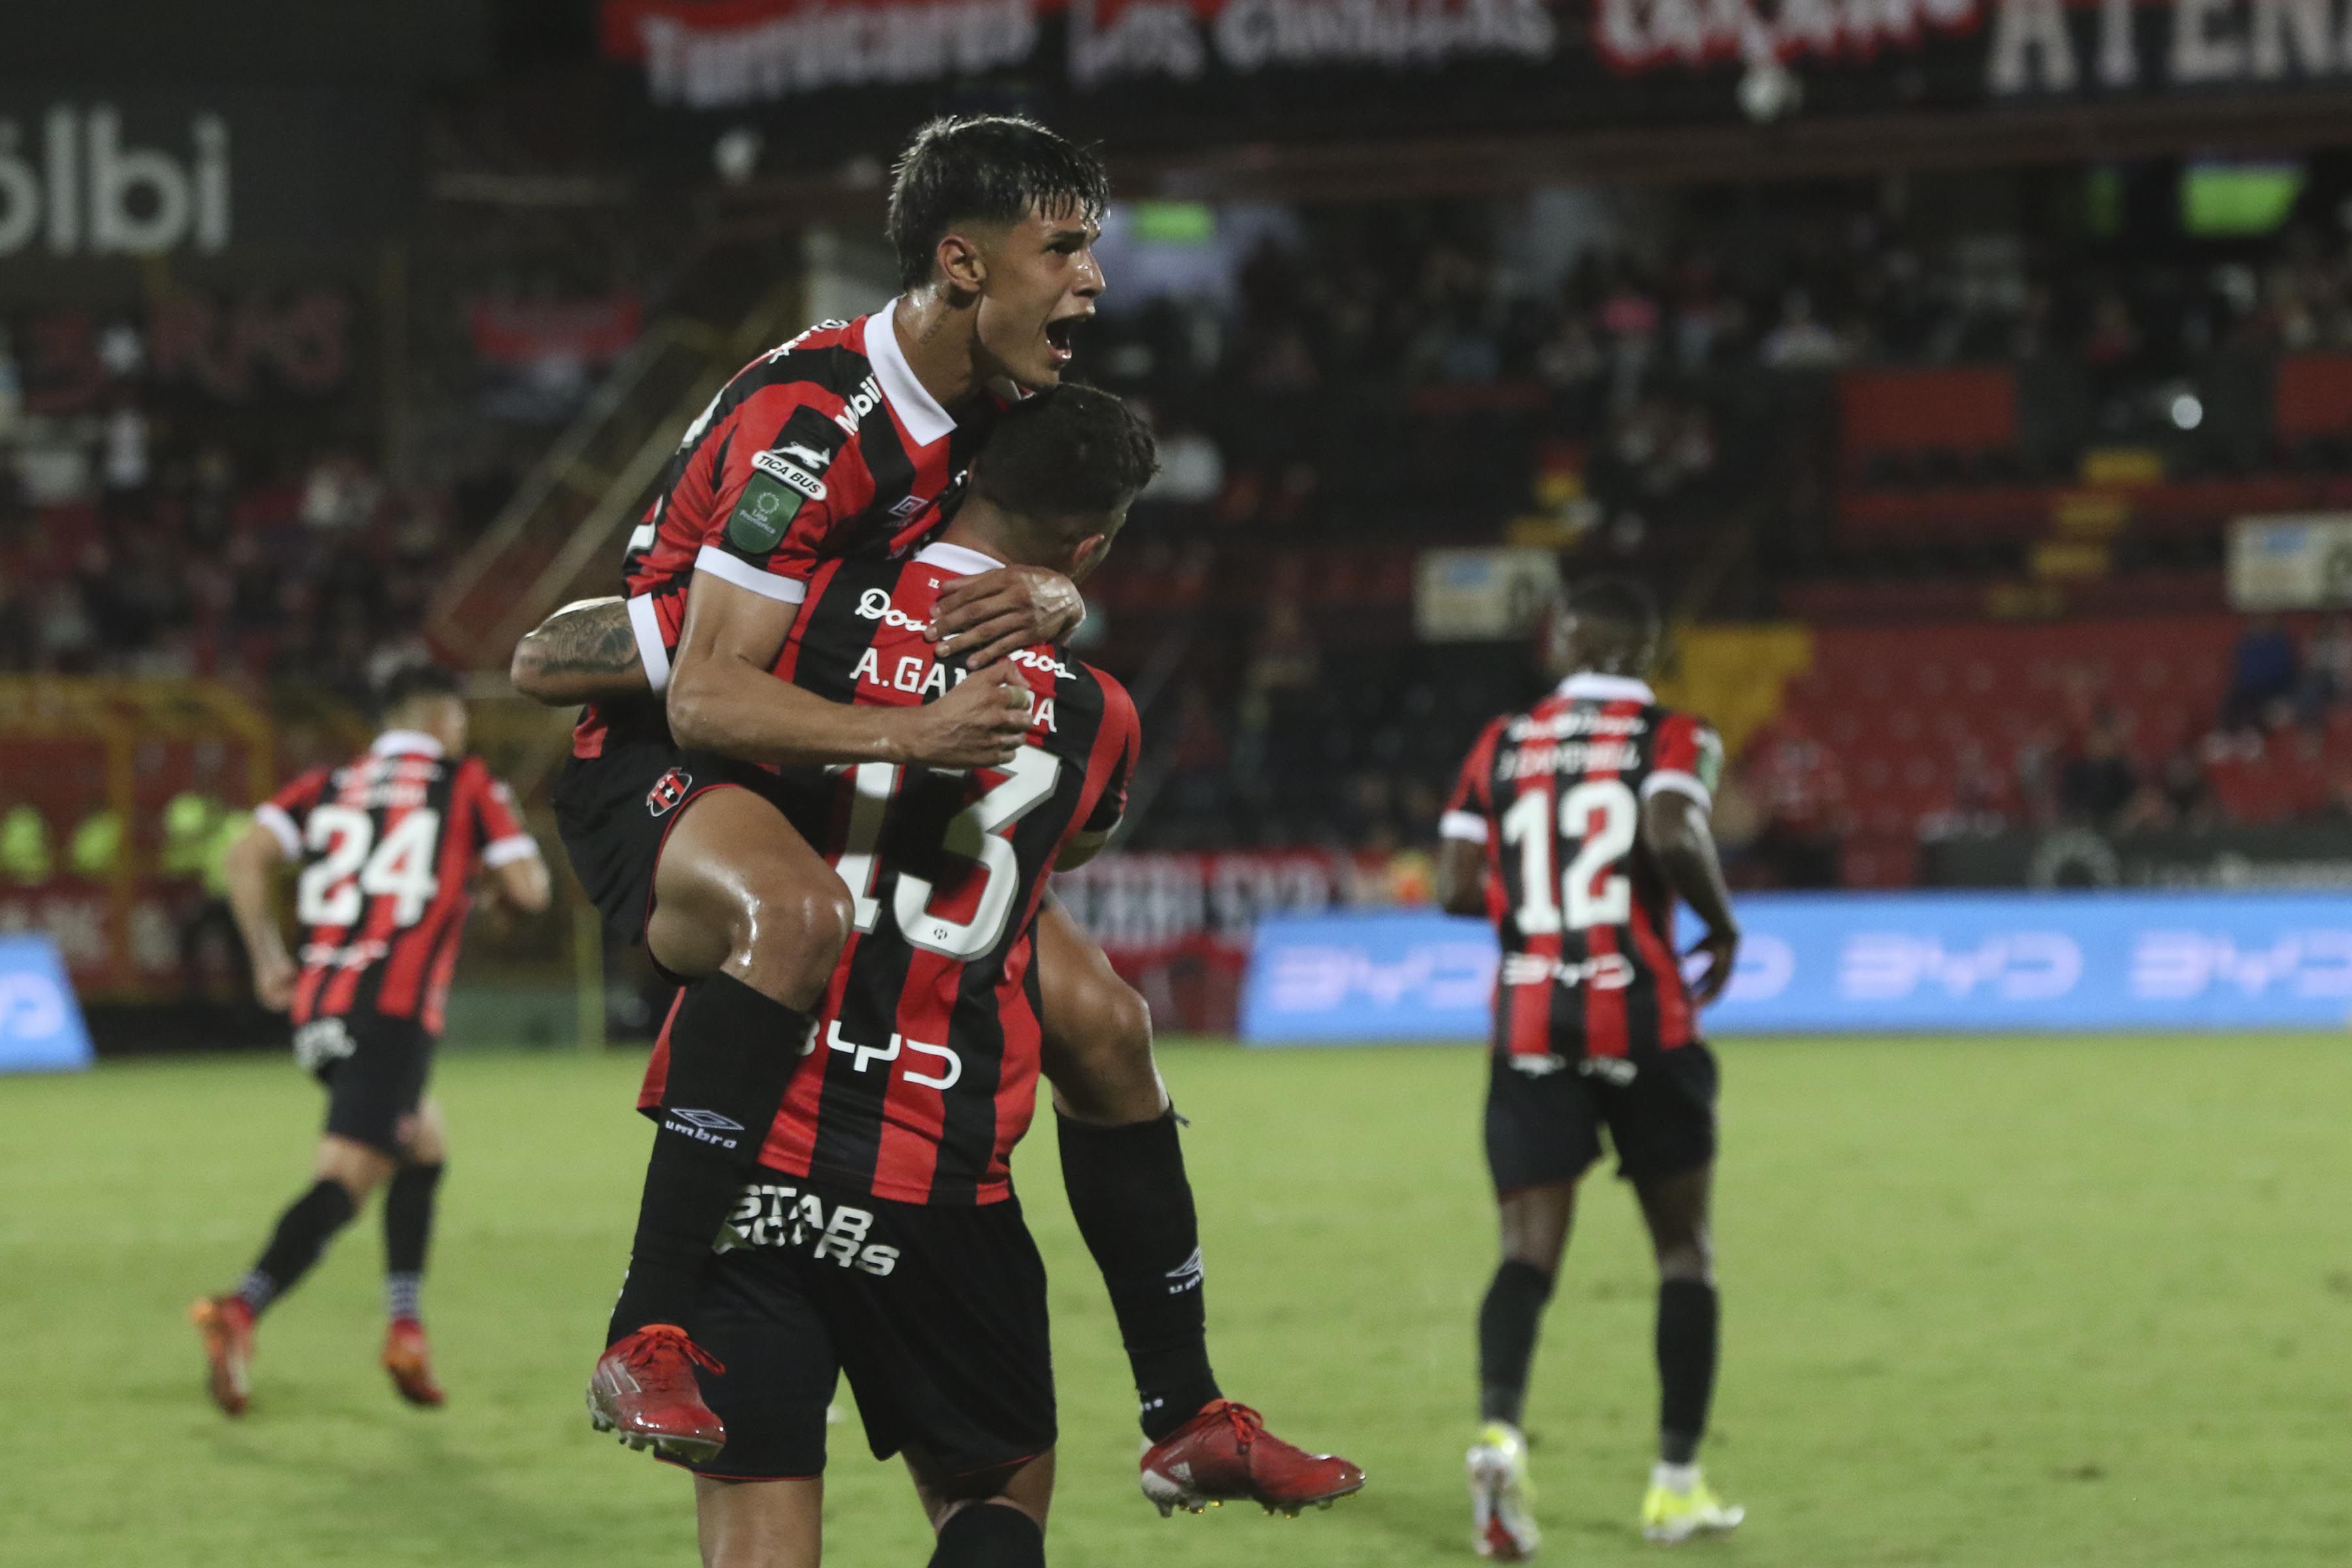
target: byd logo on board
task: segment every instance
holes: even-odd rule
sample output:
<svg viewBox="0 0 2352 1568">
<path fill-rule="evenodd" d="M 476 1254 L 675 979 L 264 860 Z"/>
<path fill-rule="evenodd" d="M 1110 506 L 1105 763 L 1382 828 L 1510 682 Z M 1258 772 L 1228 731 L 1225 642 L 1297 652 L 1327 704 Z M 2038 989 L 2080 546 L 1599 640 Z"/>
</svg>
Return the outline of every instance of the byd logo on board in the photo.
<svg viewBox="0 0 2352 1568">
<path fill-rule="evenodd" d="M 188 245 L 205 254 L 219 252 L 228 245 L 231 230 L 231 171 L 228 127 L 219 115 L 200 112 L 190 119 L 184 142 L 169 148 L 129 145 L 115 105 L 100 102 L 85 108 L 54 107 L 37 123 L 0 118 L 0 258 L 43 247 L 51 256 L 160 255 Z"/>
<path fill-rule="evenodd" d="M 2217 991 L 2231 990 L 2249 997 L 2276 994 L 2311 999 L 2352 999 L 2352 929 L 2285 931 L 2266 942 L 2250 934 L 2242 939 L 2225 933 L 2188 930 L 2143 931 L 2136 938 L 2129 984 L 2134 998 L 2159 1000 L 2197 999 Z"/>
<path fill-rule="evenodd" d="M 1849 936 L 1843 945 L 1838 976 L 1839 994 L 1846 1000 L 1897 1001 L 1933 988 L 1955 998 L 1979 995 L 2017 1002 L 2054 1000 L 2070 994 L 2083 977 L 2084 963 L 2081 943 L 2065 932 L 2027 931 L 1988 936 L 1971 945 L 1963 941 L 1948 944 L 1936 935 L 1906 932 L 1864 932 Z"/>
</svg>

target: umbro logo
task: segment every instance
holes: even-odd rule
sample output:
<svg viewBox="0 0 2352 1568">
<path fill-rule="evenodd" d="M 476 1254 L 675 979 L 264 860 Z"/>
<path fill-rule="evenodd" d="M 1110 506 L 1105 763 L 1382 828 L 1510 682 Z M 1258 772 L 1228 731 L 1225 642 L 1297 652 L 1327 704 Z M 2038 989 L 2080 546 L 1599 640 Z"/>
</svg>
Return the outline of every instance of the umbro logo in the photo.
<svg viewBox="0 0 2352 1568">
<path fill-rule="evenodd" d="M 1167 1293 L 1173 1296 L 1199 1289 L 1204 1281 L 1204 1264 L 1201 1249 L 1197 1246 L 1189 1258 L 1178 1268 L 1166 1271 L 1163 1277 L 1170 1281 Z"/>
<path fill-rule="evenodd" d="M 890 516 L 901 521 L 913 517 L 929 503 L 929 498 L 909 494 L 893 506 L 890 510 Z"/>
<path fill-rule="evenodd" d="M 745 1131 L 740 1123 L 716 1112 L 700 1110 L 672 1110 L 665 1108 L 659 1129 L 700 1143 L 731 1151 L 739 1146 L 739 1140 L 730 1134 Z"/>
</svg>

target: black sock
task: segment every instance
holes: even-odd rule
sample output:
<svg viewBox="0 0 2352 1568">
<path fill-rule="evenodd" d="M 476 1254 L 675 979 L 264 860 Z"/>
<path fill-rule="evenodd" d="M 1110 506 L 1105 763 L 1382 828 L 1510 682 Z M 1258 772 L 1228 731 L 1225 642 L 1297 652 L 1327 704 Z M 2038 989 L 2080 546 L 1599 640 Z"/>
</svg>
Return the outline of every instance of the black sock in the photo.
<svg viewBox="0 0 2352 1568">
<path fill-rule="evenodd" d="M 1076 1224 L 1107 1282 L 1141 1403 L 1142 1429 L 1156 1443 L 1221 1395 L 1206 1352 L 1204 1285 L 1194 1204 L 1183 1161 L 1173 1109 L 1151 1121 L 1104 1128 L 1057 1117 L 1065 1186 Z"/>
<path fill-rule="evenodd" d="M 405 1164 L 394 1174 L 387 1187 L 383 1214 L 386 1264 L 386 1310 L 391 1319 L 420 1320 L 420 1290 L 428 1252 L 437 1188 L 445 1167 L 436 1164 Z"/>
<path fill-rule="evenodd" d="M 241 1282 L 237 1292 L 257 1315 L 278 1297 L 293 1288 L 318 1259 L 331 1237 L 352 1218 L 357 1208 L 348 1190 L 338 1182 L 322 1178 L 283 1213 L 268 1245 Z"/>
<path fill-rule="evenodd" d="M 1660 1286 L 1656 1328 L 1656 1354 L 1661 1384 L 1661 1460 L 1671 1465 L 1693 1463 L 1706 1426 L 1717 1360 L 1719 1310 L 1717 1292 L 1713 1283 L 1691 1279 L 1667 1279 Z"/>
<path fill-rule="evenodd" d="M 651 1323 L 684 1324 L 692 1314 L 713 1242 L 740 1194 L 802 1057 L 813 1021 L 808 1015 L 777 1002 L 729 974 L 719 973 L 691 984 L 669 1028 L 667 1076 L 647 1170 L 628 1273 L 608 1328 L 608 1345 Z"/>
<path fill-rule="evenodd" d="M 1554 1286 L 1552 1274 L 1523 1260 L 1505 1259 L 1498 1268 L 1482 1304 L 1478 1322 L 1481 1420 L 1519 1426 L 1540 1320 Z"/>
<path fill-rule="evenodd" d="M 983 1502 L 962 1509 L 940 1531 L 929 1568 L 1043 1568 L 1045 1559 L 1044 1532 L 1034 1521 L 1013 1507 Z"/>
</svg>

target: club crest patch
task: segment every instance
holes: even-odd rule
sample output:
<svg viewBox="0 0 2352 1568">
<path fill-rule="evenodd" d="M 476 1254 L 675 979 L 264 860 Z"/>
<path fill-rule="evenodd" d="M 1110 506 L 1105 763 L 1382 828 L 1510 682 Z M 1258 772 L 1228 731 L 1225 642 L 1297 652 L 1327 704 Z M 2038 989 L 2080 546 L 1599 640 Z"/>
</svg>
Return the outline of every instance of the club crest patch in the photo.
<svg viewBox="0 0 2352 1568">
<path fill-rule="evenodd" d="M 680 805 L 693 784 L 691 775 L 683 770 L 674 767 L 665 773 L 652 787 L 646 799 L 650 814 L 657 818 Z"/>
</svg>

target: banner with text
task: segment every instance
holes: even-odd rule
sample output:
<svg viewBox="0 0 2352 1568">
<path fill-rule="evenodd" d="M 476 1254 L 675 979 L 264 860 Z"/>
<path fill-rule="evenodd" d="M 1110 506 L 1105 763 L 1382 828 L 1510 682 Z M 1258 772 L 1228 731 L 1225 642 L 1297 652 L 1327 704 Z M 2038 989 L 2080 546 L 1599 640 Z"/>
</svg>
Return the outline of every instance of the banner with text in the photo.
<svg viewBox="0 0 2352 1568">
<path fill-rule="evenodd" d="M 1756 894 L 1738 904 L 1746 935 L 1733 987 L 1706 1020 L 1714 1034 L 1930 1031 L 2335 1029 L 2352 1026 L 2352 902 L 2339 897 L 2222 894 L 2054 893 L 2042 896 Z M 1479 922 L 1414 910 L 1262 921 L 1242 1002 L 1241 1032 L 1254 1045 L 1486 1037 L 1496 957 L 1491 931 Z"/>
<path fill-rule="evenodd" d="M 959 107 L 1023 107 L 1066 129 L 1122 142 L 1396 132 L 1393 89 L 1411 92 L 1412 130 L 1624 127 L 1810 112 L 1885 111 L 2352 83 L 2352 0 L 604 0 L 604 53 L 636 73 L 656 110 L 734 112 L 825 97 L 833 117 L 794 120 L 790 154 L 813 163 L 871 152 L 880 121 L 919 119 L 952 92 Z M 837 116 L 852 101 L 873 117 Z"/>
</svg>

